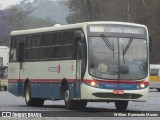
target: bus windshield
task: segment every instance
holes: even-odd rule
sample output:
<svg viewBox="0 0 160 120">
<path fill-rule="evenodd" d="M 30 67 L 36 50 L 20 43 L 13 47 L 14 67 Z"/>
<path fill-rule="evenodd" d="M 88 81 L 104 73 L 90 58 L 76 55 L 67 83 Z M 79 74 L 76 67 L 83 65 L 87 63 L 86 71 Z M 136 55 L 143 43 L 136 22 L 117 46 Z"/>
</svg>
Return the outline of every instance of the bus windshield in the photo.
<svg viewBox="0 0 160 120">
<path fill-rule="evenodd" d="M 131 38 L 108 37 L 104 36 L 99 36 L 97 37 L 89 37 L 89 72 L 92 76 L 104 79 L 121 79 L 125 80 L 132 79 L 141 79 L 146 77 L 148 72 L 148 67 L 147 62 L 148 64 L 147 57 L 147 46 L 146 41 L 145 39 Z M 108 44 L 106 44 L 106 39 L 107 41 Z M 107 47 L 110 46 L 112 47 Z"/>
</svg>

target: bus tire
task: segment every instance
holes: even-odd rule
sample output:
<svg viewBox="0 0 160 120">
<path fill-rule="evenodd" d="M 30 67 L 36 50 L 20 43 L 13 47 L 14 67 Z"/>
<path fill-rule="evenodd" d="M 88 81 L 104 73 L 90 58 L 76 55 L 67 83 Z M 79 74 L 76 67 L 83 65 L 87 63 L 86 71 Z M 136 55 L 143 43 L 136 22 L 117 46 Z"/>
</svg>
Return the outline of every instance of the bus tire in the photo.
<svg viewBox="0 0 160 120">
<path fill-rule="evenodd" d="M 34 102 L 34 105 L 32 106 L 39 107 L 43 106 L 44 102 L 44 99 L 40 98 L 32 98 Z"/>
<path fill-rule="evenodd" d="M 87 103 L 86 101 L 75 101 L 76 103 L 75 107 L 76 106 L 75 108 L 79 109 L 84 108 L 86 107 Z"/>
<path fill-rule="evenodd" d="M 115 101 L 115 105 L 117 110 L 126 110 L 128 105 L 128 101 Z"/>
<path fill-rule="evenodd" d="M 26 105 L 29 106 L 34 106 L 38 107 L 43 106 L 44 100 L 45 99 L 37 98 L 32 98 L 31 91 L 31 86 L 29 82 L 27 82 L 25 86 L 25 97 Z"/>
<path fill-rule="evenodd" d="M 7 91 L 7 86 L 4 86 L 4 91 Z"/>
<path fill-rule="evenodd" d="M 157 88 L 157 91 L 160 92 L 160 88 Z"/>
</svg>

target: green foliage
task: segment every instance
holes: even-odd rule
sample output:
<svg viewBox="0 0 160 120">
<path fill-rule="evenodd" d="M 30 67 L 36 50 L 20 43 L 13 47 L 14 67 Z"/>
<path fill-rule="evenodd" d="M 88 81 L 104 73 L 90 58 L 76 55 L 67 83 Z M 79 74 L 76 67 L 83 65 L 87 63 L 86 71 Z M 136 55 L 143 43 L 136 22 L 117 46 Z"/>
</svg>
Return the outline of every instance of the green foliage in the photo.
<svg viewBox="0 0 160 120">
<path fill-rule="evenodd" d="M 30 29 L 42 27 L 47 27 L 52 26 L 56 23 L 54 21 L 49 18 L 44 19 L 31 16 L 30 15 L 32 12 L 36 10 L 36 7 L 37 5 L 40 1 L 35 0 L 33 4 L 32 5 L 29 1 L 23 0 L 20 5 L 16 5 L 8 7 L 7 9 L 1 10 L 0 11 L 0 27 L 3 29 L 0 29 L 0 45 L 9 45 L 10 37 L 10 32 L 16 30 Z"/>
</svg>

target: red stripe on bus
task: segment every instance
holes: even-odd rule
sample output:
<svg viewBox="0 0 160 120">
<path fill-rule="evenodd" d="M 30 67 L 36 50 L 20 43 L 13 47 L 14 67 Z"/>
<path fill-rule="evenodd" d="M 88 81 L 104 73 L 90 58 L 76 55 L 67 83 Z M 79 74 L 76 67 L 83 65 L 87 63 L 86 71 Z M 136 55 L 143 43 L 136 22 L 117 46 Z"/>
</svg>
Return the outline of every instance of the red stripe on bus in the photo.
<svg viewBox="0 0 160 120">
<path fill-rule="evenodd" d="M 121 80 L 89 80 L 85 79 L 81 81 L 84 82 L 85 82 L 89 83 L 93 81 L 100 83 L 104 83 L 117 84 L 143 84 L 147 85 L 150 83 L 146 81 L 135 81 Z M 42 83 L 40 82 L 46 83 L 44 82 L 49 83 L 57 83 L 62 82 L 62 79 L 31 79 L 28 81 L 36 83 Z M 25 79 L 9 79 L 8 82 L 11 83 L 15 83 L 20 82 L 21 83 L 25 82 Z M 76 82 L 76 79 L 67 79 L 68 82 Z"/>
<path fill-rule="evenodd" d="M 49 83 L 53 83 L 51 82 L 56 83 L 62 82 L 62 79 L 29 79 L 30 82 L 39 83 L 41 82 L 46 83 L 44 82 Z M 16 83 L 20 82 L 21 83 L 25 82 L 25 79 L 8 79 L 8 82 L 11 83 Z M 70 82 L 74 82 L 77 80 L 73 79 L 69 79 L 66 81 Z"/>
<path fill-rule="evenodd" d="M 142 84 L 142 83 L 146 85 L 147 85 L 150 83 L 146 81 L 134 81 L 120 80 L 83 80 L 83 82 L 85 82 L 89 83 L 93 81 L 100 83 L 105 83 L 118 84 Z"/>
<path fill-rule="evenodd" d="M 15 83 L 20 81 L 17 79 L 8 79 L 8 83 Z"/>
</svg>

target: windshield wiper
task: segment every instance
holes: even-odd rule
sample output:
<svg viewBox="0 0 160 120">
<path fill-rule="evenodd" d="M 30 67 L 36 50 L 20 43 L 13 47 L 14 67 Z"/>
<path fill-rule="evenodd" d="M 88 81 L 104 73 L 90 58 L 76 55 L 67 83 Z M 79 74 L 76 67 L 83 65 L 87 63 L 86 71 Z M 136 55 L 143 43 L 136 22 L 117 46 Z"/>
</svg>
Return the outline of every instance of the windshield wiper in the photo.
<svg viewBox="0 0 160 120">
<path fill-rule="evenodd" d="M 100 35 L 100 36 L 103 40 L 107 46 L 110 50 L 111 51 L 113 51 L 113 59 L 114 57 L 114 44 L 112 40 L 112 45 L 110 42 L 107 37 L 103 34 Z"/>
<path fill-rule="evenodd" d="M 124 56 L 127 52 L 133 40 L 133 37 L 131 37 L 126 46 L 124 50 L 124 46 L 123 44 L 122 48 L 123 54 L 122 52 L 123 57 L 123 61 L 125 64 Z"/>
</svg>

